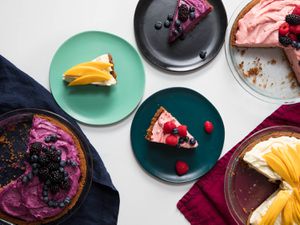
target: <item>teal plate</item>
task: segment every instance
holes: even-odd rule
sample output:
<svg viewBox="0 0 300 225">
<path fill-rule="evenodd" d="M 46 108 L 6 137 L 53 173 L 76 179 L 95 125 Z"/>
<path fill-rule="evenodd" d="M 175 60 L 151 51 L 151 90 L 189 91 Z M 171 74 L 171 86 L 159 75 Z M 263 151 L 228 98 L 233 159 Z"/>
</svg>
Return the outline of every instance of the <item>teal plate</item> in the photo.
<svg viewBox="0 0 300 225">
<path fill-rule="evenodd" d="M 216 109 L 207 99 L 197 92 L 193 90 L 185 88 L 176 87 L 162 90 L 154 94 L 142 103 L 133 120 L 131 128 L 131 143 L 134 154 L 137 160 L 144 169 L 153 176 L 165 181 L 175 183 L 182 183 L 192 181 L 202 176 L 210 170 L 216 163 L 222 151 L 225 131 L 222 119 L 220 115 Z M 187 125 L 190 133 L 197 139 L 199 146 L 195 149 L 179 149 L 165 145 L 148 142 L 145 138 L 146 132 L 152 118 L 156 111 L 160 106 L 164 107 L 183 124 Z M 180 176 L 176 175 L 175 164 L 177 160 L 181 160 L 187 162 L 190 168 L 187 174 Z M 211 121 L 214 125 L 214 130 L 212 134 L 207 134 L 204 130 L 203 125 L 206 120 Z"/>
<path fill-rule="evenodd" d="M 144 93 L 145 81 L 145 77 L 143 65 L 140 57 L 136 50 L 127 42 L 123 39 L 112 34 L 98 31 L 88 31 L 73 36 L 62 44 L 53 57 L 50 68 L 50 89 L 56 101 L 61 108 L 74 118 L 80 122 L 92 125 L 105 125 L 114 123 L 123 119 L 131 113 L 138 105 Z M 112 54 L 117 75 L 117 85 L 108 87 L 88 85 L 82 86 L 68 87 L 62 79 L 62 75 L 66 70 L 79 63 L 93 60 L 96 57 L 106 53 Z"/>
</svg>

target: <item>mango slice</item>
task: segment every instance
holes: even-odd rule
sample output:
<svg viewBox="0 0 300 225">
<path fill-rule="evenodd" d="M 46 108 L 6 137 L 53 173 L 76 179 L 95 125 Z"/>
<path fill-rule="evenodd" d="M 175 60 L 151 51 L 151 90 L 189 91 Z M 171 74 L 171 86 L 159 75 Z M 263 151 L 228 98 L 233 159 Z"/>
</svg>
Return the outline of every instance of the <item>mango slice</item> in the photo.
<svg viewBox="0 0 300 225">
<path fill-rule="evenodd" d="M 267 211 L 265 215 L 264 215 L 259 223 L 259 225 L 273 225 L 275 222 L 277 218 L 286 205 L 288 200 L 289 200 L 291 194 L 286 190 L 283 190 L 279 191 L 271 205 Z"/>
<path fill-rule="evenodd" d="M 111 79 L 112 76 L 108 74 L 98 74 L 96 75 L 88 75 L 82 76 L 77 78 L 71 82 L 70 82 L 68 86 L 70 86 L 85 85 L 90 84 L 96 82 L 103 82 L 108 80 Z"/>
<path fill-rule="evenodd" d="M 66 71 L 64 75 L 78 76 L 78 77 L 86 75 L 101 75 L 108 74 L 109 76 L 108 72 L 98 69 L 94 67 L 88 66 L 76 66 Z"/>
<path fill-rule="evenodd" d="M 113 64 L 100 61 L 93 61 L 89 62 L 84 62 L 77 65 L 72 68 L 77 67 L 79 67 L 84 66 L 93 67 L 100 70 L 107 69 L 113 66 Z"/>
</svg>

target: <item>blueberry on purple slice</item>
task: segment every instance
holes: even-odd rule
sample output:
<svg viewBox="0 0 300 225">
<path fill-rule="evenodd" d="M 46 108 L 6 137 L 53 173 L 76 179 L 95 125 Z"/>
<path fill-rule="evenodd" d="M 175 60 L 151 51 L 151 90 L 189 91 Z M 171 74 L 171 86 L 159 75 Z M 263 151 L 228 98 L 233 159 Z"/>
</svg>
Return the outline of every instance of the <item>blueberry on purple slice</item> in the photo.
<svg viewBox="0 0 300 225">
<path fill-rule="evenodd" d="M 194 12 L 195 11 L 195 7 L 191 6 L 189 9 L 190 12 Z"/>
</svg>

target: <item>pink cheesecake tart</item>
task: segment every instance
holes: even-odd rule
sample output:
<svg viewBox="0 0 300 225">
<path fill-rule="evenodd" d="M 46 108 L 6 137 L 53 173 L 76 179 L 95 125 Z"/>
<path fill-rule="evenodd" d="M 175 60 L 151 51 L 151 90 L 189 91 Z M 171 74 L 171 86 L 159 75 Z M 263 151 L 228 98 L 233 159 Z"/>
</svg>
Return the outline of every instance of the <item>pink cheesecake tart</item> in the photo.
<svg viewBox="0 0 300 225">
<path fill-rule="evenodd" d="M 147 133 L 145 137 L 148 141 L 163 144 L 180 148 L 190 149 L 197 148 L 198 144 L 197 140 L 189 133 L 186 125 L 182 125 L 176 118 L 163 107 L 160 107 L 156 112 L 151 121 L 149 128 L 147 129 Z"/>
</svg>

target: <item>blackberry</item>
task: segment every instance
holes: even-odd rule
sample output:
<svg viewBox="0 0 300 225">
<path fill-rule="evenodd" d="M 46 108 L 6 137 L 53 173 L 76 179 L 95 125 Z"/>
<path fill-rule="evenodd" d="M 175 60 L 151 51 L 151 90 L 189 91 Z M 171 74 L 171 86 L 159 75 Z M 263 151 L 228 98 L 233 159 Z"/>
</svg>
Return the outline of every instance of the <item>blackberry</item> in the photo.
<svg viewBox="0 0 300 225">
<path fill-rule="evenodd" d="M 189 17 L 189 9 L 187 5 L 185 4 L 183 4 L 179 6 L 178 14 L 178 18 L 183 22 L 187 21 Z"/>
<path fill-rule="evenodd" d="M 49 169 L 47 167 L 44 167 L 40 168 L 38 172 L 40 180 L 45 181 L 47 178 L 48 180 L 49 174 Z"/>
<path fill-rule="evenodd" d="M 279 41 L 282 45 L 286 47 L 290 45 L 291 43 L 292 45 L 292 41 L 289 37 L 285 36 L 279 36 Z"/>
<path fill-rule="evenodd" d="M 51 171 L 58 170 L 60 166 L 59 163 L 55 162 L 50 162 L 48 165 L 49 170 Z"/>
<path fill-rule="evenodd" d="M 47 164 L 51 161 L 50 160 L 46 155 L 41 155 L 39 159 L 39 161 L 40 165 L 44 166 L 49 165 Z"/>
<path fill-rule="evenodd" d="M 61 182 L 60 187 L 64 190 L 68 190 L 70 187 L 70 181 L 68 178 L 68 180 Z"/>
<path fill-rule="evenodd" d="M 52 184 L 49 188 L 49 189 L 52 194 L 56 194 L 59 190 L 59 185 L 55 184 L 53 186 Z"/>
<path fill-rule="evenodd" d="M 54 170 L 56 171 L 52 171 L 50 174 L 49 178 L 52 182 L 57 183 L 59 183 L 63 181 L 64 179 L 64 175 L 58 170 Z"/>
<path fill-rule="evenodd" d="M 31 144 L 30 149 L 30 154 L 33 155 L 39 155 L 41 151 L 43 146 L 42 147 L 42 143 L 38 142 L 35 142 Z"/>
<path fill-rule="evenodd" d="M 300 23 L 300 16 L 298 15 L 292 14 L 288 14 L 290 15 L 287 15 L 285 19 L 287 23 L 289 23 L 291 25 L 299 25 Z"/>
</svg>

